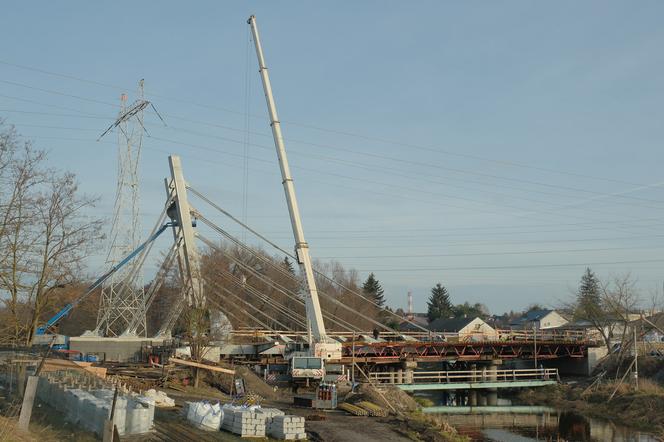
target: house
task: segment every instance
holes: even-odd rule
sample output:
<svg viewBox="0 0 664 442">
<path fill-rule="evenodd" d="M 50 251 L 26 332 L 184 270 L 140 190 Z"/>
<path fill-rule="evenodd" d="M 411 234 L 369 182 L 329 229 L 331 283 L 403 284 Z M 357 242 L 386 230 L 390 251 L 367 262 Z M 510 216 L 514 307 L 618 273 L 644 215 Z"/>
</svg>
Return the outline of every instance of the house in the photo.
<svg viewBox="0 0 664 442">
<path fill-rule="evenodd" d="M 562 315 L 555 310 L 545 309 L 543 310 L 532 310 L 526 313 L 522 316 L 510 322 L 510 326 L 515 328 L 532 329 L 533 327 L 539 330 L 552 329 L 566 324 L 569 322 Z"/>
<path fill-rule="evenodd" d="M 583 332 L 587 339 L 603 342 L 606 336 L 611 343 L 620 343 L 626 334 L 631 336 L 633 324 L 642 325 L 640 320 L 630 322 L 623 318 L 603 318 L 601 322 L 594 323 L 588 320 L 581 319 L 571 322 L 566 323 L 558 328 L 565 331 L 576 331 Z M 657 339 L 657 333 L 653 333 L 650 337 L 645 336 L 644 339 Z M 644 330 L 652 331 L 653 328 L 644 322 Z M 664 316 L 662 319 L 662 325 L 664 329 Z M 628 318 L 634 316 L 630 314 Z"/>
<path fill-rule="evenodd" d="M 642 321 L 643 333 L 643 341 L 650 343 L 664 343 L 664 313 L 658 313 L 649 317 Z M 637 321 L 641 323 L 641 320 Z"/>
<path fill-rule="evenodd" d="M 556 328 L 565 331 L 571 331 L 583 333 L 587 339 L 602 342 L 603 340 L 603 335 L 611 337 L 612 333 L 612 325 L 606 325 L 602 327 L 602 333 L 598 328 L 598 326 L 589 321 L 580 319 L 572 322 L 568 322 Z"/>
<path fill-rule="evenodd" d="M 426 314 L 419 313 L 415 313 L 409 316 L 411 317 L 406 319 L 400 323 L 398 328 L 400 331 L 404 331 L 409 332 L 409 331 L 416 332 L 421 332 L 423 328 L 427 328 L 428 324 L 428 319 Z"/>
<path fill-rule="evenodd" d="M 497 331 L 479 317 L 466 317 L 462 318 L 440 318 L 433 321 L 428 325 L 428 329 L 434 332 L 449 333 L 458 333 L 459 340 L 490 340 L 497 339 L 498 335 Z"/>
</svg>

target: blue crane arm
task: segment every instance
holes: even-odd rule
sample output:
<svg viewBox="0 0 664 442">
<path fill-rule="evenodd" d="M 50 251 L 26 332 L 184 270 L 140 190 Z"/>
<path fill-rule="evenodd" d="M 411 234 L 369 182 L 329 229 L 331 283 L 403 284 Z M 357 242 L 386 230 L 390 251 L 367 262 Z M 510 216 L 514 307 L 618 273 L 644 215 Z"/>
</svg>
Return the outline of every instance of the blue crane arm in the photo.
<svg viewBox="0 0 664 442">
<path fill-rule="evenodd" d="M 52 317 L 42 326 L 38 327 L 36 334 L 41 335 L 45 334 L 48 329 L 56 324 L 63 318 L 67 316 L 71 310 L 81 302 L 97 288 L 103 284 L 106 280 L 135 257 L 149 244 L 158 238 L 167 228 L 172 226 L 172 223 L 167 223 L 162 226 L 144 242 L 94 282 L 75 300 L 64 307 Z"/>
</svg>

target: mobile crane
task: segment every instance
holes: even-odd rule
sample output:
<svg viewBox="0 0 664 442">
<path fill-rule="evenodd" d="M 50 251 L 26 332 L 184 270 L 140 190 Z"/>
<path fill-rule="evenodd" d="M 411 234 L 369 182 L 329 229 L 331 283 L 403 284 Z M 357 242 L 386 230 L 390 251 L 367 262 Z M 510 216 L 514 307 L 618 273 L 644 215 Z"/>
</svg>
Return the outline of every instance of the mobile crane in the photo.
<svg viewBox="0 0 664 442">
<path fill-rule="evenodd" d="M 290 354 L 291 362 L 291 373 L 294 378 L 301 377 L 323 378 L 325 371 L 324 361 L 341 358 L 341 343 L 333 340 L 327 336 L 324 324 L 308 245 L 305 239 L 293 182 L 288 162 L 280 124 L 267 68 L 257 26 L 256 17 L 252 14 L 247 22 L 250 26 L 255 48 L 273 136 L 279 162 L 284 190 L 288 207 L 295 244 L 295 255 L 306 282 L 305 305 L 309 335 L 309 352 L 294 352 Z"/>
</svg>

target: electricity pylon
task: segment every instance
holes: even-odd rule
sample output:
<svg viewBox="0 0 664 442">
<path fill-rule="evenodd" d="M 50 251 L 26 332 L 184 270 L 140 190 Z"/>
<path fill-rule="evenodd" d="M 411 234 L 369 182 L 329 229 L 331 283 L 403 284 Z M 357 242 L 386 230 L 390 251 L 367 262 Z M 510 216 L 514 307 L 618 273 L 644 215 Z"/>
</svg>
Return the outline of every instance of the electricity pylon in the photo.
<svg viewBox="0 0 664 442">
<path fill-rule="evenodd" d="M 117 128 L 118 144 L 118 168 L 115 204 L 109 239 L 109 248 L 106 261 L 106 265 L 115 265 L 139 245 L 141 236 L 140 214 L 139 167 L 143 136 L 145 129 L 143 122 L 143 110 L 152 104 L 144 99 L 143 80 L 140 80 L 138 91 L 138 99 L 127 107 L 127 94 L 121 95 L 121 109 L 115 122 L 102 134 L 100 138 L 113 129 Z M 94 331 L 103 336 L 119 336 L 132 323 L 136 324 L 135 317 L 140 314 L 135 332 L 137 336 L 146 336 L 145 300 L 142 266 L 126 266 L 114 274 L 102 288 L 96 329 Z"/>
</svg>

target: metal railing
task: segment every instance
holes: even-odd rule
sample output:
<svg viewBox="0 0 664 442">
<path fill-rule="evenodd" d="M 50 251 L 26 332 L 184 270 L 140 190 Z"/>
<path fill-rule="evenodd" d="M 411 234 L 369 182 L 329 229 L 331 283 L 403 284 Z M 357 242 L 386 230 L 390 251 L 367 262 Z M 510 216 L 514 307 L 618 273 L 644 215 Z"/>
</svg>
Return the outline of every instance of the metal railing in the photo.
<svg viewBox="0 0 664 442">
<path fill-rule="evenodd" d="M 534 369 L 494 370 L 489 369 L 458 371 L 418 371 L 410 372 L 406 371 L 382 372 L 369 373 L 369 379 L 374 383 L 393 384 L 434 383 L 480 383 L 511 382 L 541 380 L 546 380 L 557 381 L 559 378 L 557 368 L 539 368 Z"/>
<path fill-rule="evenodd" d="M 480 331 L 460 334 L 455 332 L 391 331 L 381 331 L 379 337 L 388 340 L 405 336 L 415 338 L 419 340 L 440 340 L 459 341 L 480 340 L 493 342 L 500 341 L 546 341 L 563 342 L 593 340 L 591 334 L 581 330 L 569 329 L 535 330 L 499 329 L 489 333 Z M 231 331 L 233 336 L 242 337 L 262 337 L 282 335 L 291 338 L 303 337 L 307 336 L 307 332 L 301 331 L 252 329 L 246 328 Z M 357 341 L 364 336 L 372 337 L 372 332 L 339 332 L 331 331 L 326 334 L 332 337 L 345 338 L 351 340 L 354 335 Z"/>
</svg>

